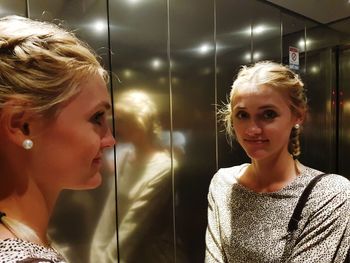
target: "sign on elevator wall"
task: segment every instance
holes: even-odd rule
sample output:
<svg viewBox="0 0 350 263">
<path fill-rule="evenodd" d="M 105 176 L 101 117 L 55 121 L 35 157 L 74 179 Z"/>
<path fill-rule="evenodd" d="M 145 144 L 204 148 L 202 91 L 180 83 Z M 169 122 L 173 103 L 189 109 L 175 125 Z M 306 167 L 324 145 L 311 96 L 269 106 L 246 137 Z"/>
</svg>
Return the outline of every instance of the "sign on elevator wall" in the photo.
<svg viewBox="0 0 350 263">
<path fill-rule="evenodd" d="M 299 70 L 299 49 L 294 47 L 289 46 L 289 68 L 297 70 Z"/>
</svg>

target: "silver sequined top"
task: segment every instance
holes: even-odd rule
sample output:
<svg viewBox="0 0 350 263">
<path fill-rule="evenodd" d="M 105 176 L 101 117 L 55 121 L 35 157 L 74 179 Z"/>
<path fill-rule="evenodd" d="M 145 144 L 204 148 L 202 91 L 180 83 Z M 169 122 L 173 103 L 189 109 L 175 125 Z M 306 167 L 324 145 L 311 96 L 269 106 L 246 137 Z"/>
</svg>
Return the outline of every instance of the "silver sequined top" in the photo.
<svg viewBox="0 0 350 263">
<path fill-rule="evenodd" d="M 41 246 L 24 240 L 18 239 L 7 239 L 3 240 L 0 240 L 0 263 L 66 263 L 65 259 L 58 253 L 55 249 Z"/>
<path fill-rule="evenodd" d="M 220 169 L 213 178 L 210 185 L 208 197 L 209 204 L 208 211 L 208 225 L 206 235 L 206 263 L 218 262 L 247 263 L 274 263 L 281 262 L 281 257 L 283 253 L 287 238 L 287 228 L 290 217 L 302 192 L 308 183 L 313 177 L 322 172 L 303 166 L 301 168 L 301 174 L 284 188 L 276 192 L 266 193 L 256 193 L 238 183 L 237 178 L 247 169 L 248 163 L 235 167 Z M 291 254 L 287 262 L 328 263 L 339 263 L 343 261 L 350 246 L 350 182 L 344 177 L 333 174 L 325 177 L 315 186 L 304 208 Z"/>
</svg>

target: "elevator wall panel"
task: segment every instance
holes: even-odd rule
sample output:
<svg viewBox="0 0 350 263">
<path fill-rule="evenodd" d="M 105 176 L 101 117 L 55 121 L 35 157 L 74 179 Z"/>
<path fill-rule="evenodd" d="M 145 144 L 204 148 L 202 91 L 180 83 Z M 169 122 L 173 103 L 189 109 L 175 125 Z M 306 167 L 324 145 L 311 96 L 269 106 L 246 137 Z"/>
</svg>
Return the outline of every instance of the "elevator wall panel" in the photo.
<svg viewBox="0 0 350 263">
<path fill-rule="evenodd" d="M 230 90 L 234 79 L 242 65 L 250 64 L 252 60 L 252 21 L 253 17 L 252 13 L 253 1 L 240 0 L 238 1 L 217 1 L 216 12 L 216 29 L 217 35 L 216 40 L 217 52 L 216 50 L 217 62 L 217 102 L 219 110 L 224 108 L 224 104 L 228 102 Z M 249 161 L 242 148 L 233 139 L 232 147 L 229 145 L 230 139 L 226 136 L 224 123 L 218 115 L 218 167 L 227 167 Z"/>
<path fill-rule="evenodd" d="M 302 158 L 305 164 L 326 172 L 335 172 L 336 132 L 337 127 L 335 125 L 336 112 L 335 97 L 336 89 L 334 80 L 336 76 L 334 76 L 335 59 L 331 48 L 339 44 L 339 36 L 337 32 L 326 27 L 318 25 L 307 25 L 305 42 L 306 52 L 306 63 L 304 80 L 309 102 L 309 109 L 308 118 L 304 127 L 303 133 Z M 324 34 L 330 37 L 324 38 Z"/>
<path fill-rule="evenodd" d="M 168 38 L 167 1 L 163 0 L 153 0 L 151 1 L 110 1 L 109 15 L 110 19 L 114 102 L 115 124 L 116 136 L 119 141 L 117 148 L 117 187 L 116 191 L 117 213 L 118 255 L 120 262 L 175 262 L 175 250 L 173 224 L 173 193 L 172 189 L 173 173 L 181 164 L 181 160 L 172 157 L 171 142 L 169 74 L 169 65 L 167 49 Z M 102 231 L 108 232 L 108 228 L 113 229 L 112 222 L 108 217 L 102 217 L 100 222 Z M 117 254 L 117 247 L 107 250 Z"/>
<path fill-rule="evenodd" d="M 280 10 L 267 4 L 263 3 L 259 1 L 255 1 L 252 7 L 252 17 L 253 15 L 251 32 L 252 34 L 252 58 L 253 62 L 265 60 L 271 60 L 277 62 L 281 62 L 281 27 Z"/>
<path fill-rule="evenodd" d="M 331 49 L 327 49 L 314 51 L 308 51 L 307 56 L 306 73 L 304 77 L 305 86 L 306 86 L 309 103 L 309 112 L 303 130 L 302 160 L 306 164 L 310 166 L 326 172 L 334 171 L 335 138 L 333 133 L 334 125 L 334 116 L 335 106 L 332 102 L 332 92 L 335 92 L 332 80 L 333 70 L 332 72 L 333 59 Z"/>
<path fill-rule="evenodd" d="M 27 6 L 25 1 L 21 0 L 1 0 L 0 3 L 0 17 L 3 17 L 9 15 L 13 15 L 26 16 L 27 12 Z"/>
<path fill-rule="evenodd" d="M 215 171 L 215 76 L 214 59 L 215 54 L 214 31 L 214 2 L 209 0 L 196 0 L 194 1 L 170 1 L 170 18 L 171 84 L 173 100 L 173 133 L 174 145 L 178 135 L 182 137 L 184 141 L 183 149 L 178 149 L 181 165 L 175 173 L 176 207 L 175 213 L 176 221 L 175 225 L 177 237 L 181 242 L 177 250 L 177 262 L 203 262 L 205 245 L 204 238 L 206 226 L 207 195 L 209 182 Z"/>
<path fill-rule="evenodd" d="M 307 22 L 303 19 L 294 17 L 294 16 L 285 13 L 281 13 L 282 35 L 282 63 L 289 66 L 289 48 L 297 48 L 299 53 L 299 69 L 295 69 L 295 72 L 299 74 L 303 78 L 305 74 L 305 59 L 306 55 L 305 48 L 305 29 Z"/>
<path fill-rule="evenodd" d="M 349 74 L 350 70 L 350 50 L 349 46 L 344 46 L 339 52 L 339 99 L 338 103 L 339 107 L 339 161 L 339 169 L 343 175 L 350 179 L 350 165 L 348 159 L 350 152 L 350 78 Z"/>
</svg>

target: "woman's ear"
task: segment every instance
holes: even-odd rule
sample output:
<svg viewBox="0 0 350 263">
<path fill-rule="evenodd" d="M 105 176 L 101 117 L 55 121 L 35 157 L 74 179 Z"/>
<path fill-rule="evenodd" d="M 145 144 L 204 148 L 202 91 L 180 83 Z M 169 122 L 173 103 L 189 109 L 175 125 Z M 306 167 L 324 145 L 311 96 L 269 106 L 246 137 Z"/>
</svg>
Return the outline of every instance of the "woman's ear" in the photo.
<svg viewBox="0 0 350 263">
<path fill-rule="evenodd" d="M 300 124 L 303 124 L 306 118 L 306 111 L 302 111 L 302 113 L 301 111 L 298 117 L 298 120 Z"/>
<path fill-rule="evenodd" d="M 0 125 L 3 135 L 9 140 L 21 147 L 24 140 L 30 138 L 31 134 L 31 121 L 33 114 L 28 109 L 28 108 L 15 101 L 7 101 L 3 106 L 0 113 Z"/>
<path fill-rule="evenodd" d="M 305 111 L 307 110 L 301 110 L 299 109 L 294 112 L 295 116 L 295 124 L 297 124 L 302 125 L 305 120 L 307 112 Z"/>
</svg>

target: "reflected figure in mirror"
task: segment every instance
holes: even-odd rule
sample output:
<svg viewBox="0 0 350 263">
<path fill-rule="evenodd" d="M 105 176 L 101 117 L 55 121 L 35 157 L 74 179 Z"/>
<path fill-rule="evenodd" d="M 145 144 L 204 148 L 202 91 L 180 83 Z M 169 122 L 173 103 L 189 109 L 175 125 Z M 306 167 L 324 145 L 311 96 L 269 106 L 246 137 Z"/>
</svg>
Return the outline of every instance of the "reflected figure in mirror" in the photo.
<svg viewBox="0 0 350 263">
<path fill-rule="evenodd" d="M 99 262 L 103 263 L 116 262 L 118 255 L 121 262 L 129 263 L 138 262 L 173 262 L 174 256 L 173 222 L 172 215 L 172 169 L 179 167 L 176 159 L 171 157 L 169 150 L 164 145 L 161 140 L 161 126 L 156 105 L 148 93 L 138 90 L 128 90 L 116 95 L 114 108 L 115 114 L 116 137 L 118 138 L 117 157 L 117 197 L 112 187 L 107 201 L 92 241 L 90 263 Z M 117 243 L 115 226 L 116 220 L 116 211 L 118 222 L 118 246 Z M 111 169 L 114 164 L 111 157 Z"/>
<path fill-rule="evenodd" d="M 219 262 L 250 263 L 257 262 L 308 262 L 321 263 L 343 262 L 350 245 L 350 182 L 343 176 L 332 174 L 325 176 L 316 185 L 306 203 L 296 230 L 291 236 L 288 230 L 288 225 L 295 207 L 303 191 L 311 180 L 323 172 L 304 166 L 297 159 L 301 153 L 299 137 L 307 111 L 307 101 L 303 83 L 298 75 L 285 66 L 273 62 L 263 61 L 250 66 L 243 66 L 234 82 L 231 90 L 229 103 L 221 110 L 220 115 L 224 121 L 228 135 L 236 140 L 250 158 L 252 162 L 228 168 L 219 169 L 212 179 L 209 189 L 208 224 L 206 234 L 206 263 Z"/>
<path fill-rule="evenodd" d="M 67 262 L 64 258 L 53 246 L 46 232 L 58 197 L 63 189 L 82 190 L 95 188 L 101 184 L 100 170 L 102 162 L 102 154 L 105 149 L 114 145 L 115 141 L 107 122 L 107 115 L 111 107 L 107 86 L 108 74 L 102 67 L 93 51 L 73 34 L 53 24 L 16 16 L 0 18 L 0 135 L 1 139 L 0 156 L 1 184 L 0 184 L 0 262 Z"/>
</svg>

